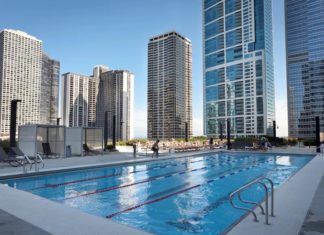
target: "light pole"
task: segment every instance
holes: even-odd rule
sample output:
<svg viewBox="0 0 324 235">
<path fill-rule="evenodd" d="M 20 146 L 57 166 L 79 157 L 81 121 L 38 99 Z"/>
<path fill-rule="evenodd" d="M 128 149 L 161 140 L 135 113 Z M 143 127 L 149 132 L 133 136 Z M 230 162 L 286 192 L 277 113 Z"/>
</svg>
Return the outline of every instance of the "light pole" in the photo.
<svg viewBox="0 0 324 235">
<path fill-rule="evenodd" d="M 122 121 L 120 121 L 120 141 L 123 141 L 123 128 L 122 127 L 124 122 Z"/>
<path fill-rule="evenodd" d="M 15 147 L 16 145 L 16 136 L 17 114 L 17 104 L 22 101 L 21 100 L 15 99 L 11 101 L 11 108 L 10 125 L 10 147 Z"/>
</svg>

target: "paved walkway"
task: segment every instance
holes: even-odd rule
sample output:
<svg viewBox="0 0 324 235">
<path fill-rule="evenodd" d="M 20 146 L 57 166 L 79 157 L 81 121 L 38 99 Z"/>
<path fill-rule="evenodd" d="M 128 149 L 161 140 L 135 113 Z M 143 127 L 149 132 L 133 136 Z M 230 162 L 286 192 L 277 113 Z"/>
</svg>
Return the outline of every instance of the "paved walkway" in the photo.
<svg viewBox="0 0 324 235">
<path fill-rule="evenodd" d="M 8 213 L 0 209 L 0 234 L 3 235 L 25 235 L 29 234 L 36 235 L 49 235 L 51 234 L 23 220 L 19 219 L 19 218 Z"/>
<path fill-rule="evenodd" d="M 308 211 L 306 218 L 299 234 L 300 235 L 317 235 L 324 234 L 324 174 L 321 181 L 321 182 L 316 192 L 312 202 L 311 206 Z"/>
</svg>

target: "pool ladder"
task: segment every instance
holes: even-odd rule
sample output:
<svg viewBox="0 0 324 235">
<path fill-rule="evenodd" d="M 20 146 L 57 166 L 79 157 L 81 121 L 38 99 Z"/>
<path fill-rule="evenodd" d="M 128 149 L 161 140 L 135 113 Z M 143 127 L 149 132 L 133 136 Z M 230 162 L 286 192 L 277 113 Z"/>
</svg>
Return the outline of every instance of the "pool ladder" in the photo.
<svg viewBox="0 0 324 235">
<path fill-rule="evenodd" d="M 247 211 L 253 215 L 254 219 L 255 222 L 259 222 L 256 214 L 254 211 L 255 208 L 258 207 L 261 209 L 261 213 L 265 215 L 265 224 L 270 225 L 269 220 L 269 190 L 268 185 L 264 182 L 266 181 L 270 184 L 271 200 L 271 216 L 274 217 L 274 185 L 272 180 L 268 178 L 264 177 L 260 177 L 246 184 L 233 192 L 229 195 L 230 204 L 235 208 L 242 210 Z M 258 184 L 262 186 L 265 192 L 265 210 L 261 204 L 263 203 L 261 202 L 255 202 L 246 200 L 242 198 L 241 193 L 246 190 L 253 185 L 254 185 Z M 250 208 L 237 205 L 233 201 L 236 195 L 237 195 L 238 200 L 243 204 L 248 204 L 256 206 L 252 209 Z"/>
</svg>

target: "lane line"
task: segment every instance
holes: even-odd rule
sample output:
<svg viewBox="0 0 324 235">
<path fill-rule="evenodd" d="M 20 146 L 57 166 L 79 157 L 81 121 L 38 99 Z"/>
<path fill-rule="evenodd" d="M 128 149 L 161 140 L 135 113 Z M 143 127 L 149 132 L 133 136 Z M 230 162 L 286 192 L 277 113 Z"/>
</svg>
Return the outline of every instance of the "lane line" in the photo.
<svg viewBox="0 0 324 235">
<path fill-rule="evenodd" d="M 262 163 L 260 163 L 241 169 L 242 171 L 236 171 L 234 174 L 230 173 L 218 177 L 213 179 L 209 180 L 205 183 L 198 184 L 184 189 L 170 194 L 164 196 L 153 200 L 149 200 L 135 206 L 125 209 L 121 211 L 116 212 L 106 216 L 106 218 L 108 218 L 109 219 L 121 214 L 131 211 L 140 207 L 164 200 L 165 199 L 169 198 L 176 195 L 181 194 L 188 191 L 199 187 L 206 184 L 212 183 L 216 181 L 220 180 L 241 172 L 244 171 L 246 171 L 259 165 L 265 164 L 266 163 L 272 161 L 272 159 L 270 160 L 268 160 Z"/>
<path fill-rule="evenodd" d="M 32 191 L 47 188 L 53 188 L 67 185 L 72 184 L 90 181 L 100 179 L 110 178 L 115 176 L 119 176 L 123 175 L 139 173 L 148 171 L 160 169 L 169 168 L 173 166 L 179 166 L 188 164 L 188 162 L 186 160 L 185 162 L 179 163 L 174 163 L 168 164 L 161 166 L 152 167 L 147 169 L 142 170 L 134 171 L 123 173 L 116 173 L 114 174 L 95 177 L 84 179 L 77 180 L 64 182 L 63 183 L 53 184 L 46 184 L 42 186 L 33 188 L 31 189 L 27 189 L 24 191 Z M 214 158 L 217 158 L 212 156 L 205 159 L 203 159 L 195 161 L 190 162 L 190 164 L 205 161 L 203 160 L 210 161 L 208 158 L 216 159 Z M 248 157 L 246 158 L 251 158 L 249 157 Z"/>
<path fill-rule="evenodd" d="M 232 161 L 228 160 L 229 161 L 220 161 L 219 163 L 215 164 L 211 164 L 207 167 L 197 168 L 180 172 L 176 172 L 168 173 L 163 175 L 153 176 L 143 180 L 133 183 L 129 184 L 119 185 L 109 187 L 100 189 L 77 195 L 70 197 L 65 198 L 58 201 L 64 201 L 77 198 L 101 193 L 108 192 L 114 190 L 128 187 L 136 185 L 153 181 L 163 179 L 170 177 L 187 173 L 199 170 L 203 170 L 207 168 L 213 168 L 213 167 L 226 165 L 237 162 L 244 159 L 245 158 L 239 158 L 241 159 L 236 159 Z M 254 160 L 252 163 L 255 162 Z"/>
</svg>

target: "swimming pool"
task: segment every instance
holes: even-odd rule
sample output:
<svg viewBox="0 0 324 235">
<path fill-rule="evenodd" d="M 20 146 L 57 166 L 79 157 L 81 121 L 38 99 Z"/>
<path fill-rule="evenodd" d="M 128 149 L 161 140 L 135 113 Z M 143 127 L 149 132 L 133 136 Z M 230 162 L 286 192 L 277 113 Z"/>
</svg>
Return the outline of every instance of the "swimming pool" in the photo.
<svg viewBox="0 0 324 235">
<path fill-rule="evenodd" d="M 231 207 L 228 200 L 229 193 L 257 177 L 264 176 L 271 178 L 277 187 L 282 184 L 311 160 L 312 156 L 269 154 L 234 153 L 211 153 L 184 158 L 119 166 L 99 168 L 25 178 L 8 180 L 0 182 L 15 188 L 29 192 L 66 205 L 77 208 L 85 212 L 109 219 L 156 234 L 220 234 L 226 231 L 243 216 L 244 212 Z M 264 195 L 260 188 L 256 187 L 245 192 L 243 196 L 252 200 L 262 200 Z"/>
</svg>

